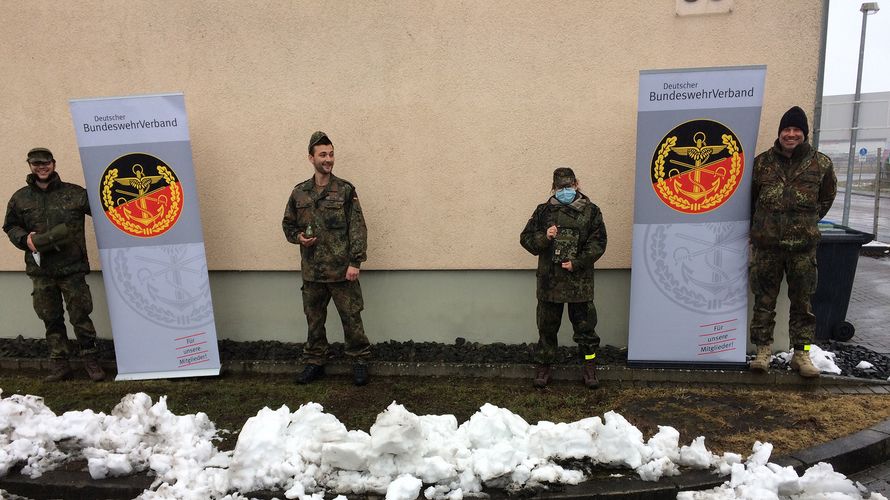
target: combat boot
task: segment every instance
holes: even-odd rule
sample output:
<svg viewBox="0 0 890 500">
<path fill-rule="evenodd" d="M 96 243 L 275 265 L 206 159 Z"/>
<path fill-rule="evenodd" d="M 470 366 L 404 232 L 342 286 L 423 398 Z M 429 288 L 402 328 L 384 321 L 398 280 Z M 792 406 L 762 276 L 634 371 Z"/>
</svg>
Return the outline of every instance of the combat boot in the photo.
<svg viewBox="0 0 890 500">
<path fill-rule="evenodd" d="M 595 360 L 588 360 L 583 362 L 582 367 L 582 378 L 585 386 L 590 389 L 595 389 L 599 387 L 598 380 L 596 374 L 596 365 Z"/>
<path fill-rule="evenodd" d="M 772 353 L 772 348 L 768 345 L 757 345 L 755 357 L 751 362 L 749 367 L 751 371 L 765 373 L 768 371 L 770 361 Z"/>
<path fill-rule="evenodd" d="M 87 373 L 89 377 L 92 381 L 97 382 L 103 381 L 106 377 L 105 372 L 94 357 L 84 357 L 83 362 L 84 368 Z"/>
<path fill-rule="evenodd" d="M 552 377 L 552 369 L 551 365 L 547 364 L 539 364 L 537 366 L 535 375 L 533 383 L 534 387 L 539 388 L 543 388 L 547 386 L 551 381 Z"/>
<path fill-rule="evenodd" d="M 820 370 L 814 366 L 810 358 L 808 351 L 795 349 L 790 364 L 792 369 L 798 371 L 800 375 L 805 378 L 816 378 L 820 376 Z"/>
<path fill-rule="evenodd" d="M 369 379 L 368 369 L 367 364 L 363 363 L 357 363 L 353 365 L 353 381 L 354 385 L 359 386 L 363 386 L 367 384 Z"/>
<path fill-rule="evenodd" d="M 308 384 L 325 376 L 325 369 L 323 365 L 306 364 L 301 374 L 297 377 L 296 382 L 301 385 Z"/>
<path fill-rule="evenodd" d="M 54 358 L 50 360 L 50 374 L 43 379 L 44 382 L 54 382 L 66 379 L 71 375 L 71 368 L 68 360 Z"/>
</svg>

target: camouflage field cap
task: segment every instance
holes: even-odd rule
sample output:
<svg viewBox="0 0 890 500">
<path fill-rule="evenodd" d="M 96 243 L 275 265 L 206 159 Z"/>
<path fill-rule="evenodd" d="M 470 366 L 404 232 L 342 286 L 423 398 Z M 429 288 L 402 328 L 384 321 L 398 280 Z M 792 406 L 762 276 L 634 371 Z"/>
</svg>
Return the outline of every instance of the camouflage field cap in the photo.
<svg viewBox="0 0 890 500">
<path fill-rule="evenodd" d="M 310 154 L 312 154 L 314 146 L 325 140 L 328 141 L 325 143 L 331 143 L 331 142 L 327 135 L 322 131 L 315 131 L 311 136 L 309 141 L 308 150 Z"/>
<path fill-rule="evenodd" d="M 33 161 L 53 161 L 54 159 L 52 152 L 46 148 L 37 147 L 30 150 L 27 155 L 27 162 L 30 163 Z"/>
<path fill-rule="evenodd" d="M 568 167 L 557 167 L 553 173 L 553 188 L 556 189 L 568 186 L 570 186 L 575 183 L 576 179 L 575 175 L 572 169 Z"/>
</svg>

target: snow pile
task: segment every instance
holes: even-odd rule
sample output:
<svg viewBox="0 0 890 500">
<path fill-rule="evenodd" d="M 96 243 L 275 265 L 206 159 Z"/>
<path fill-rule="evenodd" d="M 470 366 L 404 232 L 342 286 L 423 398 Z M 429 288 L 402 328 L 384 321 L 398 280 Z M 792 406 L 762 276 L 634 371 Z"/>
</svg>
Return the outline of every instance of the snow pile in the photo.
<svg viewBox="0 0 890 500">
<path fill-rule="evenodd" d="M 150 397 L 143 393 L 126 395 L 109 415 L 90 410 L 66 412 L 59 417 L 45 405 L 40 397 L 28 395 L 16 395 L 0 400 L 0 476 L 6 475 L 11 467 L 23 463 L 22 474 L 35 478 L 69 460 L 86 458 L 90 475 L 95 479 L 127 475 L 150 468 L 156 472 L 160 481 L 174 482 L 184 475 L 198 475 L 210 479 L 214 477 L 208 468 L 220 454 L 212 442 L 217 436 L 215 427 L 205 414 L 176 416 L 167 409 L 165 396 L 153 405 Z M 220 488 L 214 485 L 214 491 Z"/>
<path fill-rule="evenodd" d="M 459 500 L 488 486 L 512 490 L 554 483 L 577 484 L 585 479 L 582 473 L 559 466 L 560 459 L 583 459 L 609 467 L 630 469 L 647 482 L 680 473 L 680 467 L 709 469 L 732 478 L 722 488 L 687 498 L 752 498 L 745 492 L 831 492 L 838 495 L 853 495 L 846 478 L 819 465 L 798 479 L 794 472 L 768 463 L 772 445 L 756 443 L 754 453 L 743 463 L 742 457 L 729 452 L 719 457 L 707 450 L 702 436 L 681 447 L 677 430 L 663 425 L 647 442 L 639 430 L 615 411 L 571 423 L 540 422 L 533 425 L 508 410 L 487 404 L 460 426 L 453 415 L 416 415 L 394 402 L 380 414 L 369 432 L 350 430 L 316 403 L 307 403 L 292 413 L 286 405 L 276 410 L 264 408 L 244 424 L 233 452 L 220 452 L 213 443 L 218 433 L 205 414 L 177 416 L 169 412 L 163 397 L 154 405 L 148 395 L 140 393 L 126 396 L 108 416 L 88 410 L 55 415 L 39 397 L 17 395 L 0 400 L 0 476 L 18 464 L 24 464 L 23 473 L 35 477 L 69 459 L 86 457 L 91 475 L 96 479 L 150 469 L 157 477 L 151 490 L 143 492 L 142 499 L 242 499 L 241 494 L 262 489 L 282 490 L 285 498 L 320 499 L 327 493 L 346 494 L 376 493 L 392 500 L 417 498 Z M 834 496 L 830 498 L 861 498 L 856 496 Z"/>
<path fill-rule="evenodd" d="M 731 466 L 731 478 L 722 485 L 709 490 L 696 492 L 682 492 L 677 495 L 677 500 L 720 500 L 743 499 L 805 499 L 816 498 L 836 500 L 888 500 L 879 493 L 871 493 L 869 497 L 865 488 L 833 470 L 831 464 L 819 463 L 806 470 L 800 477 L 792 467 L 783 467 L 767 461 L 772 450 L 772 444 L 758 442 L 754 444 L 753 453 L 744 464 L 738 463 Z"/>
<path fill-rule="evenodd" d="M 563 469 L 552 460 L 563 458 L 586 458 L 616 466 L 638 468 L 654 455 L 643 442 L 639 431 L 616 413 L 607 413 L 604 421 L 595 417 L 570 424 L 545 422 L 533 426 L 510 411 L 487 404 L 460 427 L 453 415 L 415 415 L 395 402 L 379 415 L 370 432 L 350 431 L 318 405 L 310 402 L 291 414 L 285 406 L 276 411 L 264 409 L 246 422 L 234 450 L 230 471 L 233 487 L 243 492 L 264 488 L 279 488 L 306 492 L 322 488 L 340 493 L 386 493 L 387 498 L 415 498 L 422 483 L 430 486 L 423 493 L 429 498 L 462 498 L 464 494 L 480 492 L 483 485 L 511 489 L 553 482 L 576 484 L 584 480 L 582 472 Z"/>
<path fill-rule="evenodd" d="M 67 455 L 54 444 L 64 438 L 63 430 L 53 425 L 57 418 L 43 403 L 42 397 L 13 395 L 0 401 L 0 476 L 5 476 L 11 467 L 20 463 L 25 463 L 20 473 L 32 477 L 39 477 L 44 469 L 51 469 L 67 459 Z"/>
<path fill-rule="evenodd" d="M 487 404 L 460 426 L 453 415 L 415 415 L 395 402 L 380 414 L 369 432 L 348 429 L 332 415 L 324 413 L 322 406 L 311 402 L 292 412 L 285 406 L 275 410 L 264 408 L 245 423 L 233 452 L 221 452 L 213 445 L 217 430 L 204 414 L 175 416 L 167 410 L 165 397 L 154 404 L 146 394 L 127 395 L 109 415 L 87 411 L 55 415 L 39 397 L 18 395 L 0 400 L 0 470 L 4 475 L 16 464 L 25 463 L 22 473 L 36 477 L 70 459 L 87 458 L 91 476 L 97 479 L 151 469 L 157 476 L 152 491 L 145 492 L 142 498 L 219 498 L 231 491 L 246 492 L 263 489 L 284 489 L 286 498 L 306 498 L 309 493 L 385 493 L 389 499 L 415 498 L 422 489 L 425 497 L 457 499 L 481 491 L 483 485 L 511 489 L 554 483 L 576 484 L 584 480 L 582 472 L 564 469 L 554 461 L 561 459 L 586 459 L 609 466 L 631 468 L 648 481 L 679 473 L 679 465 L 706 468 L 717 462 L 704 446 L 704 437 L 680 448 L 678 431 L 665 426 L 646 443 L 641 432 L 615 411 L 572 423 L 541 422 L 533 426 L 511 411 Z"/>
</svg>

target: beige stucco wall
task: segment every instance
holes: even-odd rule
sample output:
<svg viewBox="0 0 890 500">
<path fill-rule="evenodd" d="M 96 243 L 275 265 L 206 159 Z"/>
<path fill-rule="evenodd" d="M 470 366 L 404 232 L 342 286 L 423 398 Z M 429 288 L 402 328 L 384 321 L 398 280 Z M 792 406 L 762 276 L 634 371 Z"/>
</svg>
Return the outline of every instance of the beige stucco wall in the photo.
<svg viewBox="0 0 890 500">
<path fill-rule="evenodd" d="M 473 342 L 535 343 L 538 338 L 535 321 L 534 271 L 526 270 L 498 271 L 369 271 L 362 274 L 365 309 L 362 316 L 367 335 L 373 344 L 389 341 L 429 341 L 451 343 L 459 336 Z M 299 272 L 243 272 L 217 271 L 210 274 L 217 338 L 243 341 L 274 340 L 289 342 L 304 342 L 307 337 L 307 324 L 301 308 Z M 626 347 L 628 343 L 628 322 L 630 271 L 625 269 L 599 271 L 596 280 L 597 332 L 603 345 Z M 24 337 L 39 338 L 44 336 L 43 324 L 30 310 L 30 280 L 21 272 L 0 272 L 0 338 Z M 87 277 L 94 299 L 95 307 L 92 318 L 100 338 L 111 338 L 112 334 L 101 273 L 91 273 Z M 776 349 L 788 349 L 788 305 L 786 289 L 783 284 L 777 309 L 775 343 Z M 343 342 L 343 333 L 334 305 L 329 304 L 326 336 L 332 342 Z M 572 326 L 565 311 L 558 337 L 560 344 L 572 345 Z"/>
<path fill-rule="evenodd" d="M 600 265 L 605 268 L 629 268 L 638 73 L 641 69 L 767 64 L 766 92 L 758 151 L 772 142 L 780 114 L 794 103 L 811 111 L 815 100 L 822 2 L 810 0 L 736 0 L 731 14 L 694 17 L 675 16 L 675 0 L 599 1 L 313 1 L 245 2 L 233 0 L 171 1 L 31 0 L 1 2 L 0 117 L 4 138 L 0 143 L 0 199 L 6 200 L 24 182 L 26 149 L 39 145 L 54 149 L 63 179 L 83 183 L 68 106 L 69 98 L 184 91 L 188 110 L 209 267 L 216 270 L 293 270 L 297 249 L 285 243 L 279 225 L 286 198 L 293 185 L 311 175 L 305 148 L 309 133 L 318 128 L 328 131 L 338 152 L 335 172 L 358 185 L 370 232 L 368 269 L 531 269 L 535 260 L 518 246 L 518 234 L 536 204 L 547 198 L 553 166 L 574 166 L 584 190 L 602 207 L 609 230 L 610 246 Z M 21 270 L 21 253 L 7 243 L 0 245 L 0 270 Z M 99 264 L 93 242 L 93 267 Z"/>
</svg>

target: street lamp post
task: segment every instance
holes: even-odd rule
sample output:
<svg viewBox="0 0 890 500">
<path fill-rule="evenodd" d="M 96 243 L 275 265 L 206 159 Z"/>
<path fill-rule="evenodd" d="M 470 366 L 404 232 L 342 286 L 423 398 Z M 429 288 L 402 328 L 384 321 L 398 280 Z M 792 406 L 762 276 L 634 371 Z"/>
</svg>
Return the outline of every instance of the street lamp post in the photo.
<svg viewBox="0 0 890 500">
<path fill-rule="evenodd" d="M 878 12 L 879 7 L 877 2 L 866 2 L 861 4 L 862 20 L 860 46 L 856 85 L 854 98 L 849 153 L 845 189 L 842 224 L 848 226 L 849 220 L 853 172 L 853 165 L 858 135 L 858 123 L 861 94 L 862 69 L 863 65 L 867 19 L 868 15 Z"/>
</svg>

